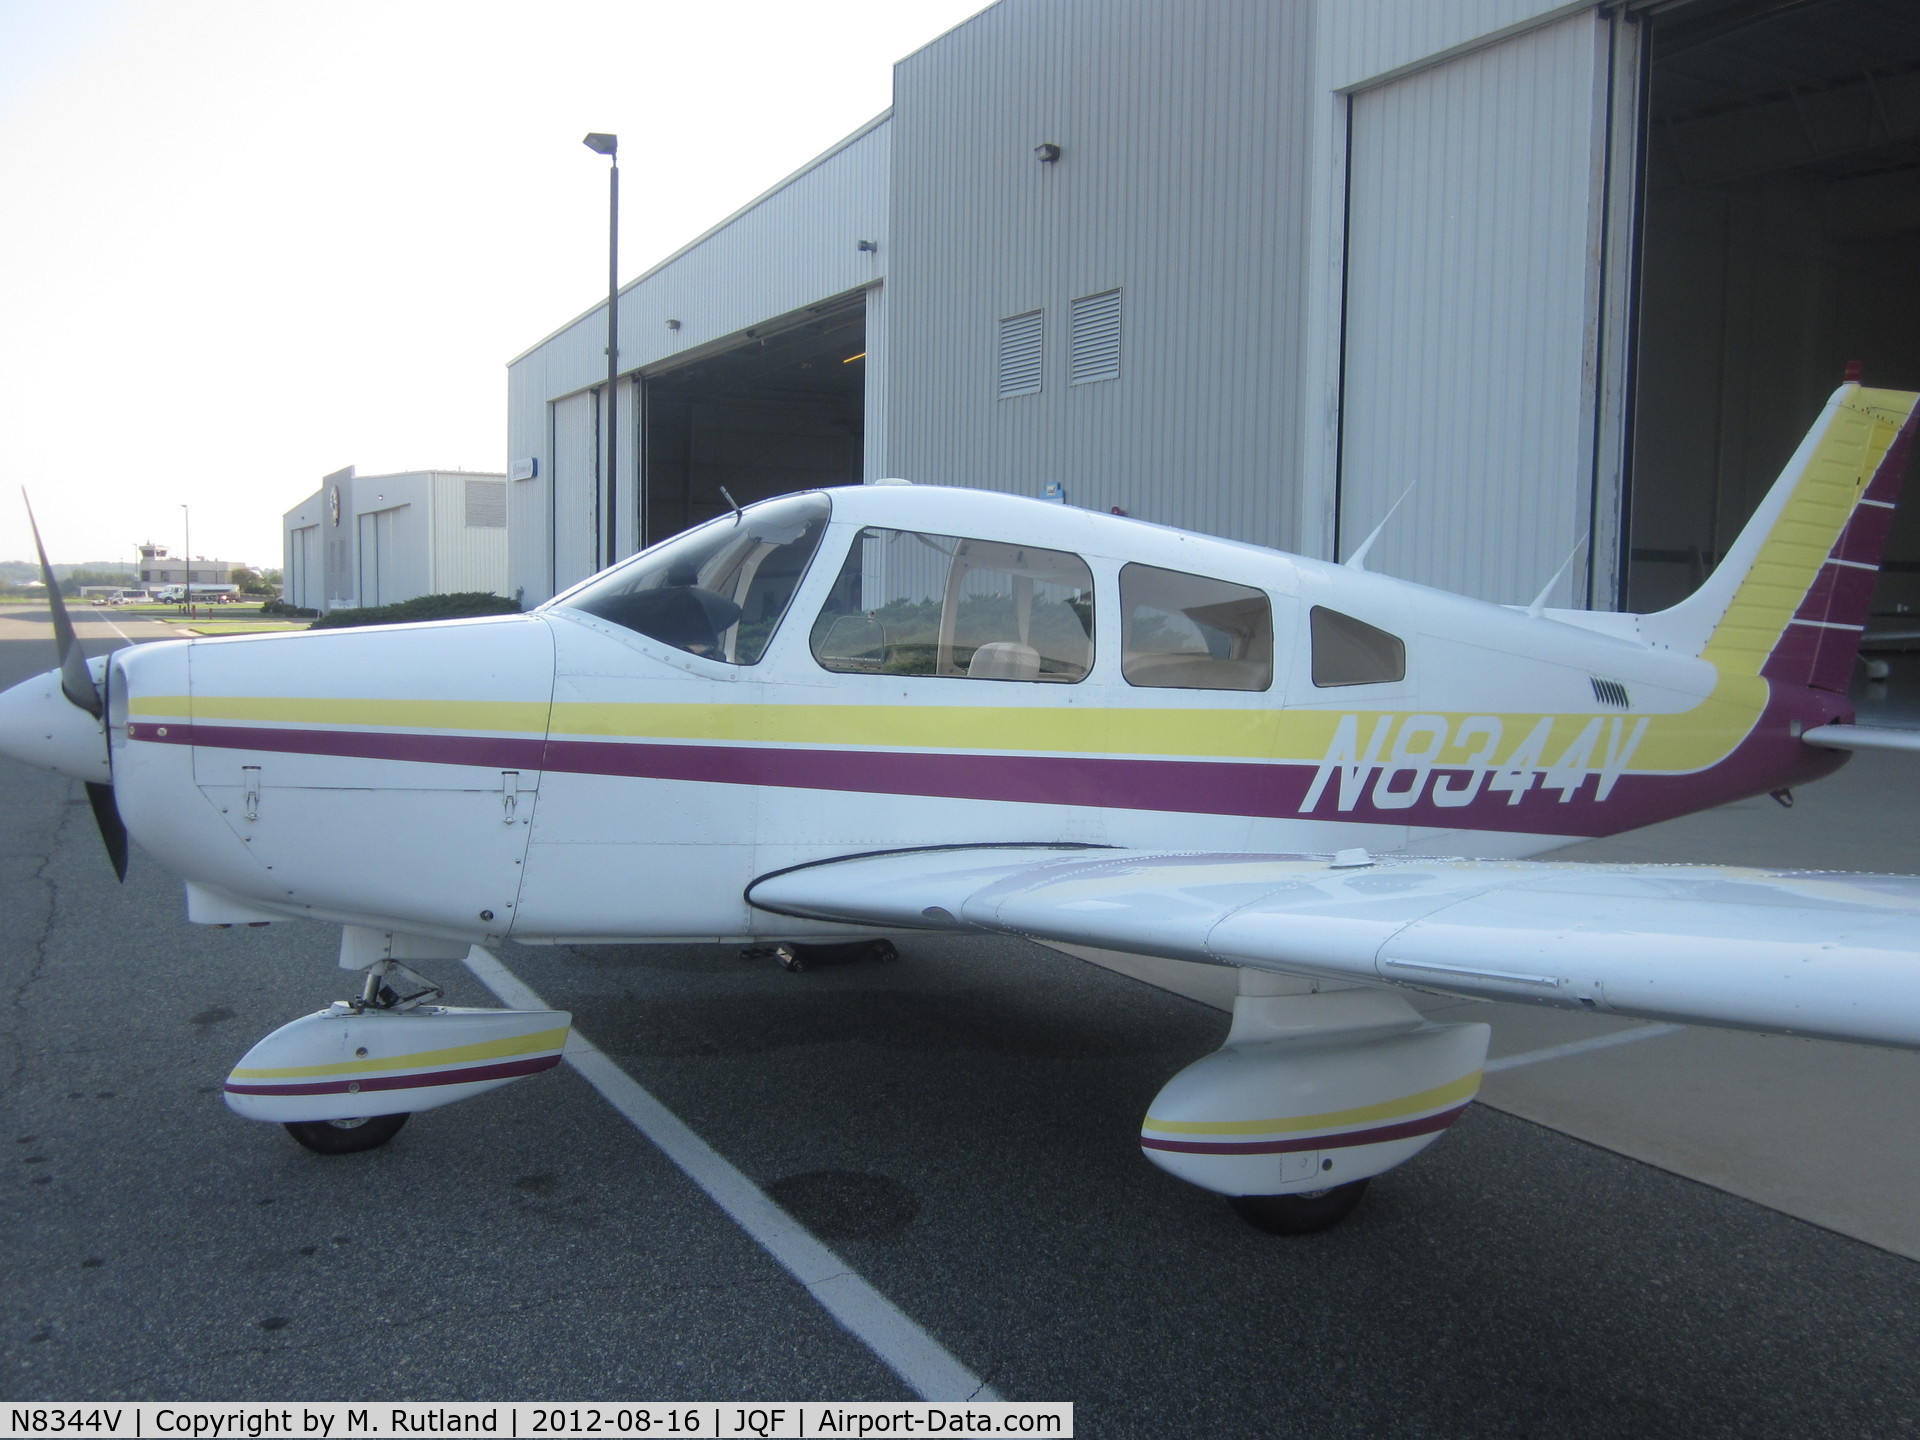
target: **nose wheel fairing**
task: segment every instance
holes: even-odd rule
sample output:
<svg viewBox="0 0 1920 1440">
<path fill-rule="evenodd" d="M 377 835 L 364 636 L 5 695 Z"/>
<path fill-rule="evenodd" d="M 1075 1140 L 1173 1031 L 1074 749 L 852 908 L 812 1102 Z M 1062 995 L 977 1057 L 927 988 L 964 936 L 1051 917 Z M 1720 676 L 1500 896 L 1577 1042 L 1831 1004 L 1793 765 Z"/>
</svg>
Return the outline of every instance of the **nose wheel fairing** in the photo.
<svg viewBox="0 0 1920 1440">
<path fill-rule="evenodd" d="M 266 1036 L 244 1055 L 224 1083 L 225 1103 L 244 1118 L 293 1126 L 346 1122 L 438 1108 L 556 1066 L 572 1023 L 569 1012 L 478 1009 L 422 1003 L 442 993 L 406 966 L 386 960 L 368 969 L 361 997 L 297 1019 Z"/>
</svg>

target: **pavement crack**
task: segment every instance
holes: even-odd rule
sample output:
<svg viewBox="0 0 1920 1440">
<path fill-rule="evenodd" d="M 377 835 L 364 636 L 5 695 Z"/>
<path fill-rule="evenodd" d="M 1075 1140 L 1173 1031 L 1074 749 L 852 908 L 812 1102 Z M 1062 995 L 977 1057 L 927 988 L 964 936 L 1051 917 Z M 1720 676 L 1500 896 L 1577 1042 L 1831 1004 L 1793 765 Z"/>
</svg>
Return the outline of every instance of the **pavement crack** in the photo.
<svg viewBox="0 0 1920 1440">
<path fill-rule="evenodd" d="M 60 889 L 53 867 L 67 828 L 78 806 L 72 803 L 71 784 L 43 854 L 28 878 L 31 885 L 39 887 L 45 898 L 38 921 L 32 928 L 28 949 L 31 959 L 24 975 L 10 988 L 9 1005 L 13 1015 L 5 1040 L 12 1052 L 7 1068 L 7 1092 L 18 1095 L 24 1086 L 28 1064 L 24 1037 L 29 1017 L 28 992 L 47 977 L 50 938 L 60 907 Z"/>
</svg>

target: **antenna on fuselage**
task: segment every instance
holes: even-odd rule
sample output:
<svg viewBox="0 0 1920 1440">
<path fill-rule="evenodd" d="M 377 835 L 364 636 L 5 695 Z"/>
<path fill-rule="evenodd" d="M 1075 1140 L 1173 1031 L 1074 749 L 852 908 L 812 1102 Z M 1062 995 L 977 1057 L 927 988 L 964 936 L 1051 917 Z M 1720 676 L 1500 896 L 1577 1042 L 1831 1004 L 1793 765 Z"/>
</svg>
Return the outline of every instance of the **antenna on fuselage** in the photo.
<svg viewBox="0 0 1920 1440">
<path fill-rule="evenodd" d="M 1413 492 L 1419 482 L 1415 480 L 1389 509 L 1378 524 L 1344 563 L 1345 567 L 1366 572 L 1365 558 L 1399 508 Z"/>
<path fill-rule="evenodd" d="M 736 523 L 737 525 L 742 517 L 741 508 L 725 486 L 719 486 L 719 492 L 731 508 Z"/>
<path fill-rule="evenodd" d="M 1589 539 L 1588 533 L 1583 533 L 1561 565 L 1527 608 L 1526 614 L 1537 619 L 1543 612 L 1549 595 L 1567 572 Z"/>
</svg>

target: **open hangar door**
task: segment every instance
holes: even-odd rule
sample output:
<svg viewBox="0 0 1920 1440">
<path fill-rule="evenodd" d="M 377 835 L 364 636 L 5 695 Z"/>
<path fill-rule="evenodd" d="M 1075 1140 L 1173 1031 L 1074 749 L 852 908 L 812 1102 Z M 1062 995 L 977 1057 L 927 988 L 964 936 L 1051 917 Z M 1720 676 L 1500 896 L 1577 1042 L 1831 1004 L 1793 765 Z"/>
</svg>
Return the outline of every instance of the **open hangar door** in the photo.
<svg viewBox="0 0 1920 1440">
<path fill-rule="evenodd" d="M 1690 592 L 1730 544 L 1852 360 L 1870 385 L 1920 389 L 1920 5 L 1904 0 L 1692 0 L 1649 13 L 1626 595 L 1630 610 L 1659 609 Z M 1874 604 L 1877 612 L 1920 607 L 1920 500 L 1910 479 Z"/>
<path fill-rule="evenodd" d="M 801 317 L 754 328 L 743 340 L 689 362 L 644 376 L 644 541 L 650 544 L 729 510 L 723 487 L 740 505 L 796 490 L 861 482 L 865 393 L 865 296 L 856 295 L 809 310 Z"/>
</svg>

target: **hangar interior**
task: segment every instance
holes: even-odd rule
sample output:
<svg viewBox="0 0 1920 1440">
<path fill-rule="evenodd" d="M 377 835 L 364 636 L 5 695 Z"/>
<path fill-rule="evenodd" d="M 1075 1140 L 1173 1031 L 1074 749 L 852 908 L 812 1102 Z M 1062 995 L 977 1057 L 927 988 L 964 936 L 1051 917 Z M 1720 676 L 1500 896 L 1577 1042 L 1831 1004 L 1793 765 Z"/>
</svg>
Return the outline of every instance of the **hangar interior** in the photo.
<svg viewBox="0 0 1920 1440">
<path fill-rule="evenodd" d="M 755 327 L 739 342 L 694 361 L 648 373 L 644 379 L 645 542 L 649 544 L 728 510 L 722 487 L 741 505 L 798 489 L 862 482 L 866 325 L 864 296 L 857 294 L 814 306 L 801 317 Z"/>
<path fill-rule="evenodd" d="M 1850 361 L 1859 361 L 1868 385 L 1920 389 L 1920 10 L 1903 0 L 1695 0 L 1651 15 L 1645 76 L 1646 110 L 1626 606 L 1634 610 L 1660 608 L 1689 592 L 1727 548 Z M 1920 606 L 1920 504 L 1910 480 L 1875 602 L 1877 612 Z"/>
</svg>

